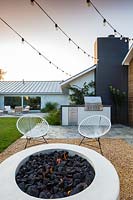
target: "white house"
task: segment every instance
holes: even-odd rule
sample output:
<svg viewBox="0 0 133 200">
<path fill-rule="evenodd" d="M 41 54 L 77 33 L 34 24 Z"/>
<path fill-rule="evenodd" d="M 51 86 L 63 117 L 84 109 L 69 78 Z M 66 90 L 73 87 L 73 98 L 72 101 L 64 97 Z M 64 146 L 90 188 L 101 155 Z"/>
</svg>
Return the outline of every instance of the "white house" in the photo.
<svg viewBox="0 0 133 200">
<path fill-rule="evenodd" d="M 73 76 L 66 80 L 61 83 L 61 87 L 64 88 L 68 86 L 68 85 L 72 86 L 75 85 L 81 88 L 85 82 L 90 83 L 91 81 L 95 81 L 95 75 L 96 65 L 93 66 Z"/>
<path fill-rule="evenodd" d="M 13 108 L 16 106 L 20 106 L 25 107 L 26 105 L 30 105 L 31 110 L 39 110 L 45 107 L 46 102 L 56 102 L 60 105 L 68 105 L 69 103 L 69 93 L 67 89 L 66 89 L 68 85 L 72 85 L 70 86 L 77 85 L 78 87 L 82 87 L 84 83 L 85 82 L 89 83 L 90 81 L 94 81 L 96 65 L 93 66 L 68 79 L 64 81 L 0 81 L 0 109 L 3 109 L 5 105 L 9 105 Z"/>
<path fill-rule="evenodd" d="M 16 106 L 20 106 L 25 107 L 26 105 L 30 105 L 31 109 L 34 110 L 39 110 L 44 107 L 46 102 L 50 101 L 51 102 L 56 102 L 60 104 L 67 104 L 68 102 L 68 95 L 66 95 L 64 94 L 62 89 L 60 86 L 60 81 L 14 81 L 0 81 L 0 106 L 1 110 L 5 105 L 9 105 L 13 108 Z"/>
</svg>

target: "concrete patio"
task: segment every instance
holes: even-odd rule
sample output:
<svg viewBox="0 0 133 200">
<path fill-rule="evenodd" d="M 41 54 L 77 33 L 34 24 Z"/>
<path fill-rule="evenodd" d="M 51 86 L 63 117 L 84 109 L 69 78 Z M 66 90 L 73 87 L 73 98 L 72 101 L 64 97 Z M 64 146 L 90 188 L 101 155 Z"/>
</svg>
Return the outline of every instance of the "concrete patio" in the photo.
<svg viewBox="0 0 133 200">
<path fill-rule="evenodd" d="M 47 136 L 47 138 L 63 139 L 68 138 L 68 139 L 71 138 L 79 138 L 81 137 L 79 133 L 78 132 L 78 126 L 50 126 L 49 132 Z M 111 130 L 102 138 L 112 138 L 123 139 L 130 144 L 132 144 L 133 146 L 133 128 L 127 126 L 121 125 L 117 124 L 119 125 L 112 125 Z"/>
<path fill-rule="evenodd" d="M 78 132 L 78 126 L 57 126 L 51 125 L 47 137 L 47 138 L 52 139 L 52 138 L 59 139 L 79 138 L 81 137 L 79 133 Z M 129 143 L 129 144 L 133 145 L 133 127 L 126 126 L 121 124 L 116 124 L 111 126 L 111 130 L 102 138 L 113 138 L 122 139 Z M 0 116 L 1 117 L 18 117 L 21 115 L 14 115 L 4 114 Z M 38 112 L 34 114 L 44 117 L 46 114 Z"/>
</svg>

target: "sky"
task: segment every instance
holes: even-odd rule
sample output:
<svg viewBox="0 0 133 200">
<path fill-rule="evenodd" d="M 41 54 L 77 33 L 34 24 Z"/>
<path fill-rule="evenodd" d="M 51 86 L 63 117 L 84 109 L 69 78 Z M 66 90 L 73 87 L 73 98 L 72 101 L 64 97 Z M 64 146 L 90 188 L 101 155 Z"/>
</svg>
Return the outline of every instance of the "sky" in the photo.
<svg viewBox="0 0 133 200">
<path fill-rule="evenodd" d="M 6 74 L 4 80 L 16 81 L 20 80 L 31 81 L 43 81 L 64 80 L 70 77 L 66 73 L 70 74 L 72 76 L 90 67 L 94 64 L 94 60 L 90 57 L 89 57 L 80 50 L 61 33 L 60 30 L 56 30 L 54 25 L 50 19 L 42 12 L 36 4 L 32 5 L 30 0 L 0 0 L 0 17 L 4 20 L 27 41 L 35 47 L 40 52 L 65 72 L 64 74 L 47 61 L 29 46 L 24 41 L 22 44 L 21 38 L 0 20 L 0 69 L 6 70 Z M 87 0 L 36 0 L 41 6 L 50 16 L 75 43 L 93 57 L 94 55 L 94 43 L 97 37 L 106 37 L 109 35 L 113 34 L 113 30 L 107 25 L 103 26 L 103 20 L 94 9 L 92 6 L 88 7 L 86 1 Z M 132 24 L 133 18 L 133 14 L 132 10 L 133 6 L 133 0 L 91 0 L 96 7 L 118 32 L 127 37 L 133 38 L 133 28 Z"/>
</svg>

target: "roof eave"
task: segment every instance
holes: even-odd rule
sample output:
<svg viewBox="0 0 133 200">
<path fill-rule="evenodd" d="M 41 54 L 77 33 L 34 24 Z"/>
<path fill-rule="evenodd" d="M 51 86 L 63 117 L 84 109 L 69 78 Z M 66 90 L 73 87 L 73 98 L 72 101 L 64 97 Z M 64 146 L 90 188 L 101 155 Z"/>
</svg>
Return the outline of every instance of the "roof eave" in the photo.
<svg viewBox="0 0 133 200">
<path fill-rule="evenodd" d="M 131 61 L 133 58 L 133 44 L 127 54 L 122 63 L 122 65 L 129 65 Z"/>
<path fill-rule="evenodd" d="M 64 81 L 60 83 L 61 87 L 62 87 L 74 80 L 80 77 L 81 76 L 82 76 L 87 73 L 93 71 L 95 68 L 96 70 L 96 64 L 91 67 L 75 75 Z"/>
<path fill-rule="evenodd" d="M 22 95 L 20 96 L 29 95 L 63 95 L 63 92 L 61 92 L 59 93 L 60 92 L 56 93 L 48 92 L 50 93 L 46 92 L 48 93 L 20 93 L 10 92 L 12 93 L 9 92 L 7 93 L 0 93 L 0 95 L 13 95 L 11 96 L 16 95 Z"/>
</svg>

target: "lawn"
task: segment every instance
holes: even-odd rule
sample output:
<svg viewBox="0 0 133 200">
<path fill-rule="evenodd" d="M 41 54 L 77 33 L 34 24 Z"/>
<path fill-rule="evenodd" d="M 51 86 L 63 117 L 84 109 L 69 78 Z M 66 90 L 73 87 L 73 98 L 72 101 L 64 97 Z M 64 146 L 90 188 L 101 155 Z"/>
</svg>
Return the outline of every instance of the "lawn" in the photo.
<svg viewBox="0 0 133 200">
<path fill-rule="evenodd" d="M 18 131 L 16 127 L 16 124 L 17 118 L 0 118 L 0 152 L 1 152 L 5 149 L 12 143 L 16 140 L 21 137 L 21 135 Z"/>
</svg>

